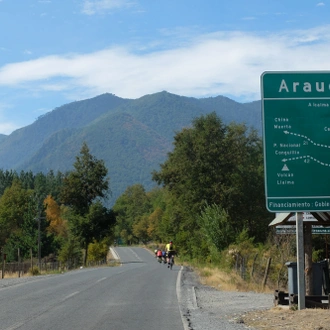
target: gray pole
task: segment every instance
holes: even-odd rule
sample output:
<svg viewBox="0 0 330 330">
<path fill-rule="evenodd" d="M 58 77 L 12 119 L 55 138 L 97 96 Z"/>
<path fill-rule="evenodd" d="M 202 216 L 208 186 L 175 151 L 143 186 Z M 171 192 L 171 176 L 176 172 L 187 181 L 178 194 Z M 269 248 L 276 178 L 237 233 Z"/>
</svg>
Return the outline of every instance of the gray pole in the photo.
<svg viewBox="0 0 330 330">
<path fill-rule="evenodd" d="M 303 213 L 301 212 L 297 212 L 296 215 L 296 233 L 297 255 L 297 277 L 298 283 L 297 281 L 298 289 L 298 310 L 305 309 L 305 285 L 304 262 L 304 235 L 303 231 L 304 227 L 303 222 Z"/>
</svg>

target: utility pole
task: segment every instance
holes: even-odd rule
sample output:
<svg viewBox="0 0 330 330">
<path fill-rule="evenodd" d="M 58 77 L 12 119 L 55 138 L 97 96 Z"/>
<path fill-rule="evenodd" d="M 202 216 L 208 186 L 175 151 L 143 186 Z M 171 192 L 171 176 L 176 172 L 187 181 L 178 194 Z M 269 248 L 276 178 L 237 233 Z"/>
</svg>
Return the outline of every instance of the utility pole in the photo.
<svg viewBox="0 0 330 330">
<path fill-rule="evenodd" d="M 41 224 L 40 226 L 41 219 L 45 219 L 45 217 L 40 217 L 40 216 L 34 219 L 37 221 L 38 221 L 38 266 L 40 270 L 41 268 Z"/>
</svg>

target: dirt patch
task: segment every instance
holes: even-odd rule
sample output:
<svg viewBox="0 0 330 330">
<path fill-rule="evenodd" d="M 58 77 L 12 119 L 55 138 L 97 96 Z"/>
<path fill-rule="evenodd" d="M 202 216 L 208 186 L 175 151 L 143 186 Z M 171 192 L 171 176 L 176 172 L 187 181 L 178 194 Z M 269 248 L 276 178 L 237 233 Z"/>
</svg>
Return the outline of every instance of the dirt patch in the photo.
<svg viewBox="0 0 330 330">
<path fill-rule="evenodd" d="M 330 330 L 330 309 L 315 309 L 291 310 L 287 308 L 275 307 L 271 309 L 263 311 L 253 311 L 242 316 L 242 320 L 245 325 L 258 329 L 268 330 L 273 329 L 298 330 L 302 329 L 307 330 Z"/>
</svg>

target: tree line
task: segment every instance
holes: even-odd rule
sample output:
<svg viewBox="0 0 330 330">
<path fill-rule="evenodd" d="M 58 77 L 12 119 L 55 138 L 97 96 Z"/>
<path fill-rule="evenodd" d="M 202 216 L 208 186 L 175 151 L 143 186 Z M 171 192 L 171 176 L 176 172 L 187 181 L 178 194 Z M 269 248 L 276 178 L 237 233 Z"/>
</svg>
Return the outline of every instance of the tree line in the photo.
<svg viewBox="0 0 330 330">
<path fill-rule="evenodd" d="M 109 180 L 104 162 L 95 158 L 90 152 L 87 144 L 83 143 L 80 153 L 76 158 L 73 170 L 65 173 L 50 171 L 46 174 L 41 173 L 6 171 L 0 169 L 0 246 L 8 261 L 18 261 L 18 249 L 21 258 L 28 258 L 32 255 L 37 257 L 39 248 L 42 252 L 41 257 L 56 256 L 60 261 L 81 263 L 86 264 L 88 258 L 105 258 L 108 250 L 109 241 L 112 237 L 112 231 L 115 220 L 114 212 L 103 205 L 110 192 Z"/>
<path fill-rule="evenodd" d="M 173 148 L 158 170 L 151 173 L 156 188 L 147 191 L 140 182 L 128 187 L 123 194 L 119 196 L 111 208 L 105 207 L 107 198 L 111 193 L 110 182 L 104 162 L 95 158 L 90 152 L 88 146 L 84 142 L 71 171 L 64 173 L 50 171 L 46 174 L 28 172 L 0 171 L 0 246 L 7 255 L 8 260 L 17 260 L 17 250 L 19 246 L 22 257 L 29 258 L 32 249 L 33 256 L 37 256 L 38 220 L 40 222 L 42 258 L 54 253 L 60 260 L 68 262 L 78 258 L 83 264 L 90 260 L 104 258 L 108 250 L 108 246 L 116 240 L 118 244 L 136 244 L 143 243 L 166 244 L 169 240 L 173 240 L 181 256 L 192 259 L 215 260 L 226 249 L 240 242 L 247 244 L 266 243 L 270 233 L 268 226 L 274 216 L 266 210 L 265 204 L 262 140 L 256 131 L 247 127 L 243 124 L 225 124 L 214 112 L 194 119 L 190 127 L 185 128 L 174 135 Z"/>
</svg>

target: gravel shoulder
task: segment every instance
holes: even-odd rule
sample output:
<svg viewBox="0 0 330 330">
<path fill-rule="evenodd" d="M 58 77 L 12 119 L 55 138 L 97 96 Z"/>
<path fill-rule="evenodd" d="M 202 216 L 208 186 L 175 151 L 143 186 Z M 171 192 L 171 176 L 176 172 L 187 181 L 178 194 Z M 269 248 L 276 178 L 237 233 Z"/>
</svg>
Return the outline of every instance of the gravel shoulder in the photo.
<svg viewBox="0 0 330 330">
<path fill-rule="evenodd" d="M 216 330 L 220 329 L 229 330 L 256 329 L 271 330 L 275 329 L 288 330 L 330 330 L 330 314 L 329 309 L 314 309 L 292 310 L 288 306 L 276 307 L 273 305 L 274 294 L 268 294 L 249 292 L 234 292 L 222 291 L 200 284 L 198 277 L 190 268 L 183 267 L 181 277 L 181 296 L 179 300 L 184 320 L 185 330 Z"/>
<path fill-rule="evenodd" d="M 235 292 L 221 291 L 211 287 L 205 286 L 200 283 L 197 275 L 189 267 L 183 267 L 180 281 L 181 283 L 181 290 L 179 302 L 184 321 L 185 330 L 216 330 L 220 329 L 233 330 L 240 330 L 245 329 L 250 326 L 244 320 L 243 315 L 250 312 L 256 312 L 268 310 L 273 307 L 273 295 L 260 293 L 248 292 Z"/>
</svg>

